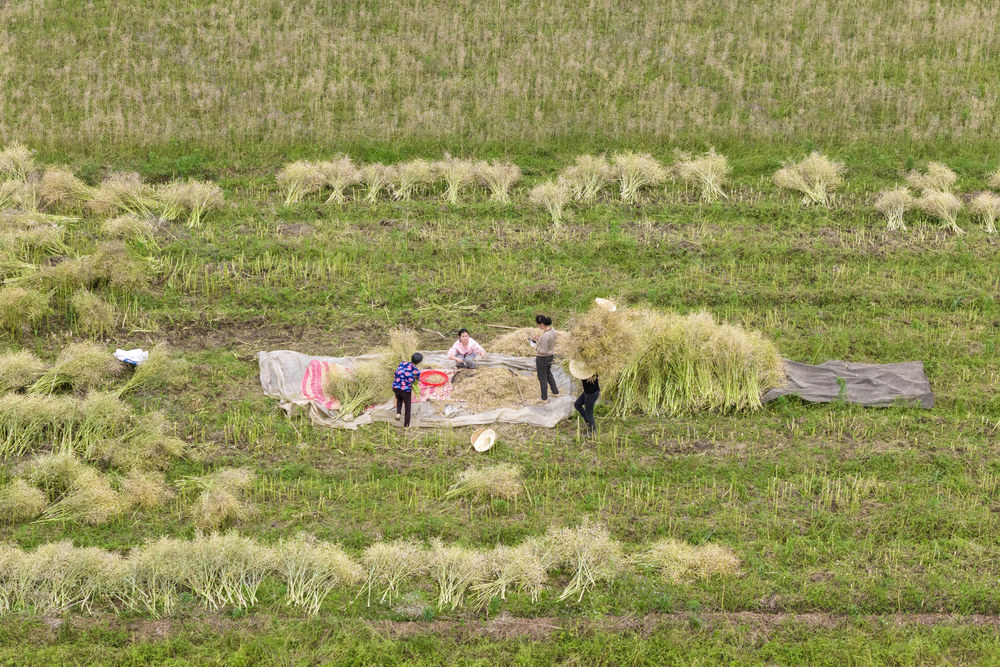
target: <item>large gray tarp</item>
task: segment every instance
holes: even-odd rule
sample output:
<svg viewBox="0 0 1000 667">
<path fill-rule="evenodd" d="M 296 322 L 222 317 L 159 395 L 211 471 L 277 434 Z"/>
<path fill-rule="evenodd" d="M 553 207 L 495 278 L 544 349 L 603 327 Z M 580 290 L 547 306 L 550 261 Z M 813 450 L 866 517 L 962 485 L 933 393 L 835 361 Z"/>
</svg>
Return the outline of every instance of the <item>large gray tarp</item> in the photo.
<svg viewBox="0 0 1000 667">
<path fill-rule="evenodd" d="M 878 407 L 905 405 L 933 408 L 934 398 L 921 361 L 914 361 L 890 364 L 873 364 L 846 362 L 837 360 L 811 365 L 786 360 L 786 370 L 788 381 L 785 386 L 771 390 L 761 397 L 766 402 L 785 395 L 796 395 L 809 402 L 831 402 L 840 400 L 865 406 Z"/>
<path fill-rule="evenodd" d="M 378 421 L 400 424 L 394 420 L 394 404 L 390 402 L 373 407 L 355 418 L 341 419 L 335 411 L 303 395 L 303 380 L 310 363 L 315 360 L 351 368 L 364 359 L 370 359 L 372 355 L 353 357 L 316 357 L 285 350 L 258 353 L 260 379 L 265 395 L 278 398 L 280 407 L 289 415 L 299 408 L 304 409 L 314 423 L 337 428 L 353 429 Z M 470 411 L 459 402 L 445 401 L 423 401 L 412 403 L 411 426 L 422 427 L 463 426 L 501 423 L 520 423 L 552 428 L 573 413 L 573 380 L 559 365 L 553 365 L 552 371 L 561 395 L 544 405 L 538 403 L 539 395 L 537 389 L 517 405 L 481 412 Z M 477 363 L 481 367 L 504 367 L 516 373 L 535 374 L 535 360 L 531 357 L 526 358 L 490 353 L 486 360 Z M 451 369 L 454 365 L 443 352 L 423 352 L 425 365 L 432 368 Z"/>
</svg>

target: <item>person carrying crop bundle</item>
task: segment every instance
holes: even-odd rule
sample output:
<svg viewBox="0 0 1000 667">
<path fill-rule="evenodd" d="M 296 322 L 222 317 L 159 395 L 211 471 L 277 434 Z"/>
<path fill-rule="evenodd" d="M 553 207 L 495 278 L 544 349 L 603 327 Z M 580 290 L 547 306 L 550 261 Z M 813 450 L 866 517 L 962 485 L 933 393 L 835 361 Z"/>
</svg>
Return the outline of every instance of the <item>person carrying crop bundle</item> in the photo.
<svg viewBox="0 0 1000 667">
<path fill-rule="evenodd" d="M 531 338 L 536 354 L 536 370 L 540 386 L 541 404 L 548 404 L 548 390 L 551 386 L 552 397 L 559 397 L 559 391 L 552 372 L 556 338 L 556 333 L 552 326 L 552 319 L 544 315 L 537 315 L 535 319 L 537 327 L 543 331 L 539 336 Z"/>
<path fill-rule="evenodd" d="M 423 361 L 423 355 L 416 351 L 409 362 L 404 361 L 399 364 L 395 372 L 392 386 L 396 401 L 396 410 L 395 419 L 400 421 L 402 408 L 405 406 L 404 428 L 410 426 L 411 411 L 412 385 L 419 375 L 416 365 Z"/>
<path fill-rule="evenodd" d="M 485 358 L 486 353 L 483 347 L 471 337 L 466 329 L 463 328 L 458 331 L 458 338 L 449 350 L 447 354 L 447 358 L 455 362 L 457 368 L 461 368 L 474 369 L 476 358 Z"/>
<path fill-rule="evenodd" d="M 592 435 L 596 434 L 596 424 L 594 416 L 594 407 L 600 395 L 600 388 L 598 375 L 594 375 L 589 378 L 581 380 L 583 392 L 575 401 L 574 406 L 583 418 L 588 428 L 588 435 Z"/>
</svg>

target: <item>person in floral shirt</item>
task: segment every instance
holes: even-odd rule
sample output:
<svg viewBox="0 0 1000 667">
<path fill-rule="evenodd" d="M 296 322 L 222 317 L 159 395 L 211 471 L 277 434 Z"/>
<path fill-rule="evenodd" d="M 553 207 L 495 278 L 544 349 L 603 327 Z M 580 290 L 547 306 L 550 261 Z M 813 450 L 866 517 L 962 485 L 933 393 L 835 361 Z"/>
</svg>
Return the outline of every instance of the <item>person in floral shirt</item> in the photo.
<svg viewBox="0 0 1000 667">
<path fill-rule="evenodd" d="M 412 388 L 413 383 L 420 376 L 416 364 L 422 363 L 423 357 L 421 353 L 417 352 L 411 356 L 410 362 L 401 362 L 395 372 L 392 386 L 396 400 L 396 414 L 394 418 L 398 421 L 401 417 L 401 409 L 405 406 L 404 428 L 410 426 L 411 410 Z"/>
</svg>

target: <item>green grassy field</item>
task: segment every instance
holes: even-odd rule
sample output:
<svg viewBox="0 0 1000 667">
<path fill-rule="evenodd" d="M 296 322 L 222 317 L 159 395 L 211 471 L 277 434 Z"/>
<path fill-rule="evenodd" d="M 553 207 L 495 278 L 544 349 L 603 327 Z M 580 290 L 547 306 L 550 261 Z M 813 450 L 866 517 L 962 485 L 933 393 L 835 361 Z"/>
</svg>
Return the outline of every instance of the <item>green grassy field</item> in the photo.
<svg viewBox="0 0 1000 667">
<path fill-rule="evenodd" d="M 377 538 L 441 539 L 474 549 L 513 543 L 589 518 L 603 523 L 631 555 L 661 537 L 730 547 L 741 560 L 741 574 L 676 584 L 638 565 L 576 601 L 557 600 L 570 575 L 556 570 L 537 602 L 518 592 L 484 610 L 441 611 L 429 580 L 407 585 L 392 603 L 367 605 L 354 586 L 336 591 L 313 618 L 285 604 L 283 585 L 268 578 L 252 608 L 209 611 L 188 593 L 165 619 L 103 605 L 56 614 L 0 613 L 0 662 L 15 664 L 188 662 L 230 664 L 995 664 L 1000 653 L 1000 486 L 997 334 L 1000 242 L 962 212 L 963 237 L 948 234 L 918 214 L 907 214 L 907 232 L 888 233 L 873 197 L 931 159 L 945 162 L 958 173 L 957 194 L 981 192 L 998 166 L 995 78 L 997 3 L 827 5 L 710 3 L 431 5 L 284 3 L 66 3 L 0 2 L 0 143 L 25 140 L 44 164 L 65 163 L 92 186 L 112 170 L 137 170 L 149 182 L 210 178 L 224 189 L 227 205 L 197 226 L 158 224 L 154 243 L 130 243 L 127 254 L 146 278 L 144 287 L 99 289 L 121 314 L 110 334 L 90 338 L 111 349 L 168 343 L 192 369 L 179 389 L 138 391 L 124 399 L 137 414 L 160 409 L 190 450 L 164 471 L 169 483 L 228 467 L 245 466 L 257 475 L 246 496 L 261 512 L 230 527 L 270 545 L 304 530 L 357 556 Z M 356 432 L 325 430 L 284 414 L 261 392 L 255 355 L 259 350 L 291 349 L 310 354 L 358 354 L 382 345 L 392 328 L 415 328 L 426 348 L 446 348 L 460 326 L 486 345 L 505 331 L 487 325 L 528 326 L 540 311 L 561 327 L 600 295 L 685 313 L 701 310 L 764 333 L 793 361 L 923 362 L 938 402 L 933 410 L 776 401 L 753 414 L 614 419 L 598 403 L 599 437 L 586 439 L 575 415 L 552 430 L 500 425 L 498 447 L 474 457 L 469 429 L 407 431 L 380 423 Z M 468 193 L 456 207 L 429 195 L 410 202 L 324 204 L 320 195 L 283 207 L 274 172 L 293 158 L 326 159 L 341 150 L 363 163 L 452 154 L 513 160 L 526 174 L 508 206 Z M 650 191 L 639 206 L 621 206 L 608 195 L 591 207 L 572 206 L 560 229 L 526 199 L 530 185 L 551 178 L 579 153 L 640 148 L 669 163 L 676 149 L 702 150 L 713 144 L 734 166 L 727 200 L 702 205 L 694 191 L 674 182 Z M 97 527 L 71 522 L 0 522 L 0 542 L 28 549 L 63 539 L 124 553 L 158 536 L 193 538 L 192 493 L 181 493 L 161 508 L 132 512 Z M 847 164 L 847 182 L 828 209 L 806 207 L 771 183 L 775 169 L 816 148 Z M 49 362 L 70 342 L 83 340 L 66 292 L 54 292 L 53 313 L 29 330 L 0 333 L 0 352 L 27 348 Z M 515 501 L 445 498 L 455 475 L 475 463 L 521 465 L 529 494 Z M 64 221 L 66 250 L 0 256 L 43 266 L 53 255 L 88 256 L 107 240 L 99 216 Z M 0 485 L 7 482 L 41 449 L 0 462 Z M 12 285 L 21 269 L 0 263 Z"/>
</svg>

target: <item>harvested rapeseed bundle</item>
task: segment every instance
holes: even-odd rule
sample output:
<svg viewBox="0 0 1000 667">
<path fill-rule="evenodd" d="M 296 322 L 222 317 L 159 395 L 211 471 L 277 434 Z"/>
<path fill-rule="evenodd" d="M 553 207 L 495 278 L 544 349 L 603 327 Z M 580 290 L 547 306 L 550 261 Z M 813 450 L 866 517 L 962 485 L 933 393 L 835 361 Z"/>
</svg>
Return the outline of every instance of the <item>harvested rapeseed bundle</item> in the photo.
<svg viewBox="0 0 1000 667">
<path fill-rule="evenodd" d="M 317 541 L 313 536 L 300 534 L 289 540 L 282 540 L 274 549 L 274 570 L 286 584 L 286 604 L 299 606 L 311 615 L 317 614 L 323 601 L 334 589 L 358 584 L 365 576 L 365 570 L 338 545 Z"/>
<path fill-rule="evenodd" d="M 490 199 L 495 202 L 506 203 L 510 202 L 510 190 L 521 178 L 522 174 L 521 170 L 515 163 L 493 161 L 477 163 L 476 173 L 478 180 L 490 190 Z"/>
<path fill-rule="evenodd" d="M 79 391 L 103 385 L 121 372 L 121 364 L 110 355 L 104 347 L 90 342 L 72 343 L 61 351 L 54 365 L 39 378 L 30 388 L 30 393 L 49 394 L 61 389 L 68 388 Z"/>
<path fill-rule="evenodd" d="M 161 613 L 170 614 L 177 603 L 179 585 L 184 576 L 184 567 L 187 549 L 187 542 L 170 538 L 162 537 L 154 541 L 148 541 L 140 548 L 131 550 L 122 568 L 120 592 L 124 608 L 134 610 L 144 610 L 156 616 Z"/>
<path fill-rule="evenodd" d="M 133 468 L 121 482 L 121 493 L 129 505 L 146 510 L 154 509 L 162 505 L 173 496 L 173 491 L 167 484 L 162 474 L 142 472 Z"/>
<path fill-rule="evenodd" d="M 286 165 L 276 174 L 276 180 L 279 187 L 283 188 L 286 193 L 284 203 L 287 206 L 297 203 L 306 195 L 320 190 L 325 182 L 325 176 L 318 166 L 309 161 L 301 160 Z"/>
<path fill-rule="evenodd" d="M 908 184 L 918 190 L 925 191 L 931 191 L 950 192 L 957 179 L 955 172 L 945 165 L 937 162 L 930 162 L 927 166 L 926 172 L 914 170 L 906 174 L 906 180 Z"/>
<path fill-rule="evenodd" d="M 70 303 L 76 322 L 77 330 L 88 335 L 105 335 L 110 333 L 114 328 L 119 317 L 117 309 L 97 295 L 83 287 L 72 295 Z"/>
<path fill-rule="evenodd" d="M 564 207 L 570 202 L 570 189 L 565 183 L 558 181 L 548 181 L 534 186 L 530 192 L 529 199 L 531 203 L 545 208 L 550 215 L 554 224 L 559 227 L 562 220 Z"/>
<path fill-rule="evenodd" d="M 364 166 L 361 170 L 361 181 L 364 185 L 366 189 L 364 200 L 372 204 L 376 203 L 382 191 L 386 190 L 393 179 L 394 175 L 394 168 L 380 163 L 372 163 Z"/>
<path fill-rule="evenodd" d="M 53 312 L 49 304 L 49 296 L 36 290 L 15 286 L 0 287 L 0 327 L 15 336 L 20 334 L 24 329 L 33 327 Z"/>
<path fill-rule="evenodd" d="M 23 554 L 16 572 L 17 585 L 14 594 L 20 609 L 30 609 L 39 614 L 59 614 L 75 608 L 90 612 L 92 602 L 98 598 L 112 599 L 116 582 L 122 569 L 122 560 L 120 555 L 94 547 L 74 547 L 69 540 L 39 545 L 33 552 Z"/>
<path fill-rule="evenodd" d="M 904 214 L 915 206 L 915 200 L 906 187 L 899 187 L 881 192 L 875 204 L 875 208 L 887 217 L 887 231 L 905 231 Z"/>
<path fill-rule="evenodd" d="M 94 190 L 77 177 L 67 167 L 50 167 L 44 172 L 40 180 L 39 189 L 42 204 L 46 211 L 60 211 L 79 212 L 94 194 Z"/>
<path fill-rule="evenodd" d="M 727 158 L 723 155 L 716 153 L 714 148 L 710 148 L 708 152 L 699 156 L 693 156 L 689 153 L 678 152 L 678 162 L 674 165 L 673 170 L 682 181 L 694 185 L 701 186 L 701 201 L 712 202 L 720 197 L 727 198 L 723 186 L 731 170 Z"/>
<path fill-rule="evenodd" d="M 575 158 L 574 164 L 563 169 L 559 175 L 559 180 L 567 185 L 574 199 L 583 203 L 593 202 L 601 191 L 615 178 L 615 171 L 608 162 L 605 156 L 580 155 Z"/>
<path fill-rule="evenodd" d="M 38 455 L 25 464 L 22 474 L 24 478 L 54 499 L 69 493 L 77 480 L 84 472 L 92 469 L 77 458 L 73 452 L 68 451 Z"/>
<path fill-rule="evenodd" d="M 256 604 L 259 585 L 273 566 L 273 552 L 252 539 L 233 532 L 223 534 L 213 533 L 207 537 L 199 532 L 194 539 L 184 545 L 184 550 L 180 552 L 181 558 L 179 570 L 180 579 L 202 602 L 204 607 L 219 610 L 229 605 L 245 609 Z"/>
<path fill-rule="evenodd" d="M 154 244 L 154 224 L 148 219 L 139 218 L 132 214 L 124 215 L 104 220 L 101 225 L 101 233 L 110 238 L 140 245 L 147 245 Z"/>
<path fill-rule="evenodd" d="M 696 546 L 674 539 L 663 539 L 650 546 L 636 560 L 657 569 L 665 579 L 676 582 L 688 582 L 707 578 L 716 575 L 725 576 L 737 574 L 741 563 L 732 550 L 724 546 L 712 544 Z"/>
<path fill-rule="evenodd" d="M 462 373 L 461 380 L 453 385 L 451 400 L 461 401 L 467 409 L 480 411 L 515 406 L 524 406 L 527 397 L 537 392 L 538 385 L 534 375 L 514 372 L 506 368 L 479 366 L 474 373 Z"/>
<path fill-rule="evenodd" d="M 189 369 L 189 364 L 184 360 L 175 356 L 170 347 L 164 344 L 158 344 L 150 350 L 148 358 L 140 364 L 136 366 L 131 376 L 117 391 L 117 396 L 123 396 L 129 393 L 163 387 L 180 388 L 186 383 Z"/>
<path fill-rule="evenodd" d="M 970 202 L 969 206 L 974 215 L 978 215 L 985 231 L 990 234 L 996 233 L 996 221 L 1000 215 L 1000 197 L 992 193 L 984 192 L 975 196 Z"/>
<path fill-rule="evenodd" d="M 323 178 L 323 184 L 331 189 L 331 193 L 325 203 L 335 203 L 340 204 L 345 202 L 345 189 L 361 182 L 361 171 L 347 155 L 339 155 L 334 160 L 317 163 L 315 166 Z"/>
<path fill-rule="evenodd" d="M 201 492 L 192 509 L 192 515 L 197 526 L 202 529 L 217 529 L 230 520 L 245 521 L 257 514 L 256 508 L 242 498 L 246 488 L 255 480 L 255 475 L 247 469 L 240 468 L 223 470 L 207 475 L 180 480 L 177 485 L 181 490 L 196 489 Z"/>
<path fill-rule="evenodd" d="M 412 196 L 434 182 L 436 175 L 434 164 L 422 159 L 415 159 L 398 165 L 393 171 L 392 177 L 392 195 L 394 199 L 406 201 L 412 199 Z"/>
<path fill-rule="evenodd" d="M 773 180 L 778 187 L 800 192 L 804 195 L 802 201 L 803 205 L 814 203 L 824 206 L 828 206 L 829 194 L 840 187 L 844 183 L 843 175 L 847 169 L 843 163 L 835 162 L 819 152 L 815 151 L 797 163 L 787 163 L 774 174 Z"/>
<path fill-rule="evenodd" d="M 16 523 L 30 520 L 36 518 L 44 510 L 48 503 L 46 495 L 40 490 L 21 479 L 15 479 L 6 485 L 0 488 L 0 520 L 9 523 Z"/>
<path fill-rule="evenodd" d="M 16 181 L 25 181 L 35 168 L 34 155 L 35 151 L 22 143 L 15 142 L 6 146 L 0 153 L 0 178 Z"/>
<path fill-rule="evenodd" d="M 100 525 L 122 514 L 127 510 L 128 504 L 120 494 L 113 490 L 108 480 L 95 470 L 89 467 L 83 469 L 72 482 L 69 492 L 63 497 L 48 507 L 43 513 L 41 521 L 77 521 L 91 525 Z"/>
<path fill-rule="evenodd" d="M 153 211 L 157 205 L 154 189 L 150 185 L 143 182 L 139 174 L 132 172 L 117 172 L 108 176 L 93 192 L 89 202 L 90 207 L 97 213 L 103 215 L 110 215 L 127 213 L 145 218 L 155 218 Z"/>
<path fill-rule="evenodd" d="M 33 354 L 25 349 L 19 351 L 0 354 L 0 395 L 29 387 L 46 369 L 46 364 Z"/>
<path fill-rule="evenodd" d="M 446 155 L 444 159 L 434 163 L 434 168 L 440 179 L 444 180 L 446 187 L 443 197 L 449 204 L 458 204 L 458 196 L 463 189 L 475 182 L 476 178 L 476 161 L 454 158 Z"/>
<path fill-rule="evenodd" d="M 989 177 L 988 183 L 990 187 L 995 188 L 1000 188 L 1000 167 Z"/>
<path fill-rule="evenodd" d="M 366 580 L 359 594 L 367 594 L 367 605 L 370 606 L 372 594 L 381 591 L 380 602 L 387 602 L 391 604 L 393 596 L 399 594 L 399 585 L 416 575 L 428 571 L 427 554 L 418 542 L 401 539 L 389 543 L 380 541 L 373 544 L 365 550 L 362 561 L 367 575 Z"/>
<path fill-rule="evenodd" d="M 578 528 L 550 529 L 546 536 L 549 557 L 553 566 L 562 566 L 572 573 L 570 581 L 558 599 L 564 600 L 574 595 L 578 596 L 577 601 L 582 600 L 583 595 L 601 581 L 611 581 L 624 569 L 625 562 L 621 544 L 612 538 L 603 525 L 585 520 Z"/>
<path fill-rule="evenodd" d="M 189 228 L 199 226 L 205 213 L 209 211 L 221 209 L 224 204 L 224 196 L 220 187 L 214 183 L 191 180 L 184 182 L 175 182 L 165 185 L 158 193 L 163 206 L 162 213 L 163 219 L 173 220 L 185 213 L 189 214 L 186 223 Z"/>
<path fill-rule="evenodd" d="M 666 172 L 662 165 L 649 154 L 632 152 L 615 153 L 612 158 L 616 176 L 620 187 L 620 198 L 622 203 L 629 204 L 636 202 L 642 189 L 660 184 L 666 179 Z"/>
<path fill-rule="evenodd" d="M 538 336 L 539 332 L 537 328 L 522 327 L 511 331 L 500 336 L 491 343 L 490 349 L 499 354 L 527 357 L 534 356 L 534 350 L 529 343 L 529 339 Z M 556 330 L 557 337 L 556 339 L 555 354 L 561 356 L 565 355 L 570 344 L 568 331 Z"/>
<path fill-rule="evenodd" d="M 462 605 L 467 590 L 474 584 L 481 582 L 486 572 L 486 560 L 483 554 L 476 550 L 470 550 L 457 546 L 446 546 L 439 539 L 432 541 L 430 550 L 426 554 L 429 574 L 438 586 L 438 607 L 454 610 Z"/>
<path fill-rule="evenodd" d="M 917 206 L 928 216 L 939 219 L 943 228 L 958 235 L 965 233 L 957 224 L 957 215 L 962 206 L 961 199 L 949 192 L 933 190 L 925 190 L 921 196 L 916 202 Z"/>
<path fill-rule="evenodd" d="M 572 319 L 569 340 L 566 346 L 566 352 L 570 359 L 582 362 L 592 369 L 599 375 L 610 375 L 618 372 L 635 353 L 634 348 L 638 345 L 637 332 L 632 319 L 625 309 L 620 308 L 612 312 L 598 305 L 593 305 L 588 311 Z"/>
<path fill-rule="evenodd" d="M 502 600 L 506 600 L 507 590 L 515 588 L 530 595 L 532 603 L 536 602 L 541 589 L 547 578 L 546 568 L 542 555 L 545 547 L 535 540 L 531 540 L 515 547 L 510 547 L 499 545 L 484 555 L 485 563 L 481 582 L 472 585 L 471 590 L 475 596 L 474 607 L 478 610 L 486 607 L 494 597 L 498 597 Z"/>
<path fill-rule="evenodd" d="M 477 500 L 491 497 L 509 500 L 516 499 L 524 489 L 520 466 L 508 463 L 501 463 L 496 465 L 477 468 L 473 467 L 458 473 L 455 481 L 445 494 L 446 499 L 462 496 L 469 496 Z"/>
</svg>

